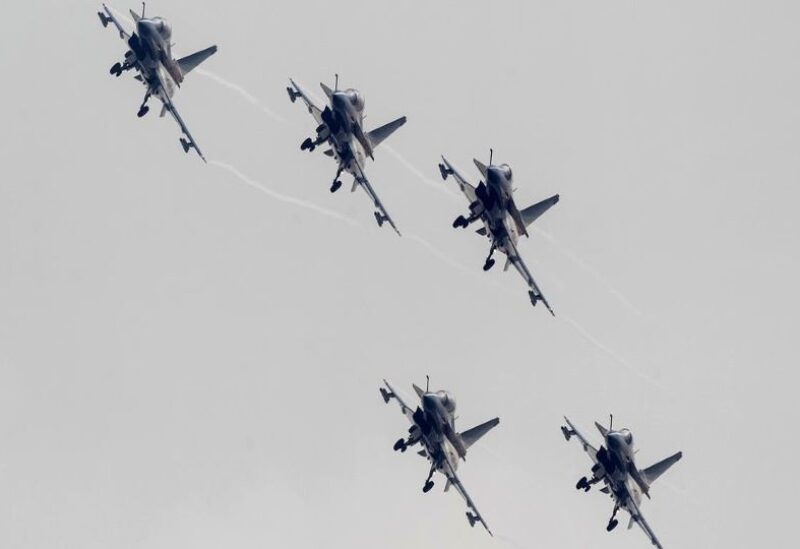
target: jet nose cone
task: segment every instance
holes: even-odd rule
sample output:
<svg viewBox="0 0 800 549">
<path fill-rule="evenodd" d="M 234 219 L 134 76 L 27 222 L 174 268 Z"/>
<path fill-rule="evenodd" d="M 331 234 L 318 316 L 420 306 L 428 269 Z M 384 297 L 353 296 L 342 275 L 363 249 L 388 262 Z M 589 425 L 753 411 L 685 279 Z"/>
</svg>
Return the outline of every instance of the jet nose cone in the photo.
<svg viewBox="0 0 800 549">
<path fill-rule="evenodd" d="M 625 442 L 623 437 L 618 433 L 609 433 L 607 437 L 607 442 L 609 449 L 618 450 L 625 446 Z"/>
<path fill-rule="evenodd" d="M 338 109 L 342 109 L 346 107 L 347 103 L 347 97 L 343 94 L 341 92 L 333 93 L 332 100 L 332 105 Z"/>
<path fill-rule="evenodd" d="M 136 25 L 137 29 L 137 33 L 141 36 L 150 36 L 155 32 L 154 25 L 148 20 L 139 20 Z"/>
<path fill-rule="evenodd" d="M 422 401 L 423 407 L 427 410 L 432 410 L 436 409 L 437 404 L 438 400 L 436 396 L 431 394 L 426 394 L 422 396 Z"/>
</svg>

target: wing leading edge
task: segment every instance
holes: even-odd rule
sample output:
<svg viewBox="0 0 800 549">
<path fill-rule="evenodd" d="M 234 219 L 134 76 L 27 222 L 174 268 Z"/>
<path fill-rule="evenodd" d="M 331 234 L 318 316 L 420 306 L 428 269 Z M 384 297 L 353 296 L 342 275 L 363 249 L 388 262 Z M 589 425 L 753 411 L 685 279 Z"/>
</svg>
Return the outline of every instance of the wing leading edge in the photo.
<svg viewBox="0 0 800 549">
<path fill-rule="evenodd" d="M 506 247 L 508 259 L 514 266 L 529 286 L 531 301 L 535 305 L 537 301 L 541 301 L 552 315 L 555 316 L 554 312 L 552 308 L 544 295 L 541 291 L 529 270 L 519 254 L 515 244 L 508 238 Z"/>
<path fill-rule="evenodd" d="M 489 534 L 493 537 L 493 534 L 478 509 L 461 482 L 452 466 L 449 462 L 445 461 L 445 471 L 448 483 L 454 486 L 465 501 L 468 507 L 466 515 L 472 527 L 476 522 L 480 522 Z"/>
<path fill-rule="evenodd" d="M 199 148 L 196 142 L 190 133 L 187 126 L 178 112 L 168 94 L 164 91 L 162 85 L 161 92 L 161 99 L 164 105 L 165 110 L 169 112 L 180 127 L 183 134 L 185 135 L 186 139 L 181 138 L 180 143 L 187 154 L 190 149 L 194 149 L 203 161 L 208 162 Z"/>
</svg>

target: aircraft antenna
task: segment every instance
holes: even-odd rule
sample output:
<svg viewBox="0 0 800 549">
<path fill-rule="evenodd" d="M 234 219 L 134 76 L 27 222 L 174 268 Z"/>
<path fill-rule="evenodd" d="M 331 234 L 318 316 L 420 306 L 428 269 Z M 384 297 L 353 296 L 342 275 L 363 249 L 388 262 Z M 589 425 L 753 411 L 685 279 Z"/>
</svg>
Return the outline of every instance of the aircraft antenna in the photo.
<svg viewBox="0 0 800 549">
<path fill-rule="evenodd" d="M 338 91 L 338 83 L 339 77 L 338 73 L 336 74 L 335 75 L 335 91 Z"/>
<path fill-rule="evenodd" d="M 490 156 L 489 163 L 490 167 L 492 164 L 493 154 L 493 150 L 494 149 L 490 148 Z"/>
<path fill-rule="evenodd" d="M 610 422 L 609 429 L 610 431 L 613 430 L 613 414 L 610 414 Z"/>
<path fill-rule="evenodd" d="M 143 0 L 142 5 L 142 18 L 145 18 L 145 12 L 146 4 Z"/>
<path fill-rule="evenodd" d="M 429 392 L 429 375 L 426 374 L 426 392 Z"/>
</svg>

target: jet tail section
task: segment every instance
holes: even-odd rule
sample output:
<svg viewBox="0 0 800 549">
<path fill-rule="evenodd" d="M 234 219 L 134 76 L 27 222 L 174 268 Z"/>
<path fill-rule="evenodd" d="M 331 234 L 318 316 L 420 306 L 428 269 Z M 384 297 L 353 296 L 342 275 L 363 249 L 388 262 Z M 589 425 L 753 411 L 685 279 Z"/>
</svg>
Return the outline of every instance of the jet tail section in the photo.
<svg viewBox="0 0 800 549">
<path fill-rule="evenodd" d="M 559 202 L 559 195 L 555 195 L 553 196 L 526 208 L 521 211 L 521 216 L 525 226 L 528 227 L 537 219 L 542 215 L 550 208 L 554 205 Z"/>
<path fill-rule="evenodd" d="M 407 117 L 403 116 L 378 128 L 374 129 L 367 134 L 368 139 L 373 149 L 374 149 L 399 128 L 404 125 Z"/>
<path fill-rule="evenodd" d="M 470 447 L 492 429 L 499 424 L 499 418 L 495 418 L 459 434 L 465 448 L 466 450 Z"/>
<path fill-rule="evenodd" d="M 326 84 L 322 83 L 320 83 L 320 85 L 327 98 L 330 100 L 332 98 L 334 91 L 329 88 Z"/>
<path fill-rule="evenodd" d="M 188 56 L 182 58 L 177 61 L 183 75 L 186 75 L 212 55 L 217 52 L 217 46 L 215 45 L 200 51 L 199 51 Z"/>
<path fill-rule="evenodd" d="M 651 484 L 656 480 L 672 466 L 682 458 L 682 452 L 677 452 L 677 453 L 641 471 L 642 475 L 647 483 Z"/>
<path fill-rule="evenodd" d="M 484 178 L 486 178 L 488 170 L 487 166 L 480 161 L 476 159 L 473 160 L 476 166 Z"/>
</svg>

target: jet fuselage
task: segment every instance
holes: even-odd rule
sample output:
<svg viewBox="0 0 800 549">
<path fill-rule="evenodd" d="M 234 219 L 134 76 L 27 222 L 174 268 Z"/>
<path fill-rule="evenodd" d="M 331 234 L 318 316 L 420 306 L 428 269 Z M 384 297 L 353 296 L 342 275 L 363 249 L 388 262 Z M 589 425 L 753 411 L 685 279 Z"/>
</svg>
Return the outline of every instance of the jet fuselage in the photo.
<svg viewBox="0 0 800 549">
<path fill-rule="evenodd" d="M 642 502 L 642 490 L 630 473 L 631 469 L 636 471 L 635 458 L 635 453 L 632 434 L 626 428 L 619 431 L 609 431 L 605 436 L 605 444 L 608 456 L 613 466 L 611 471 L 606 470 L 606 479 L 612 493 L 620 506 L 626 508 L 626 502 L 630 496 L 637 506 Z"/>
<path fill-rule="evenodd" d="M 423 439 L 426 451 L 439 472 L 446 474 L 446 462 L 454 471 L 458 468 L 459 454 L 454 443 L 450 440 L 450 436 L 455 436 L 454 415 L 456 404 L 451 394 L 445 391 L 426 392 L 421 397 L 422 408 L 429 431 Z"/>
<path fill-rule="evenodd" d="M 369 145 L 364 137 L 363 124 L 363 119 L 365 102 L 363 97 L 355 88 L 342 91 L 336 91 L 332 93 L 330 101 L 330 108 L 335 122 L 332 135 L 336 144 L 334 154 L 346 171 L 357 179 L 361 178 L 357 167 L 363 167 L 369 153 L 367 149 Z"/>
<path fill-rule="evenodd" d="M 511 169 L 507 164 L 488 166 L 486 172 L 486 185 L 488 196 L 488 203 L 484 202 L 489 235 L 495 243 L 495 247 L 506 254 L 506 238 L 516 245 L 520 236 L 513 218 L 509 212 L 511 208 L 515 208 L 513 197 L 513 175 Z"/>
<path fill-rule="evenodd" d="M 151 91 L 156 92 L 160 84 L 166 94 L 171 98 L 183 79 L 183 75 L 177 61 L 172 57 L 171 48 L 171 41 L 172 31 L 170 25 L 163 19 L 159 17 L 153 18 L 139 18 L 136 23 L 136 35 L 138 39 L 138 46 L 134 52 L 139 62 L 143 72 L 142 76 Z"/>
</svg>

